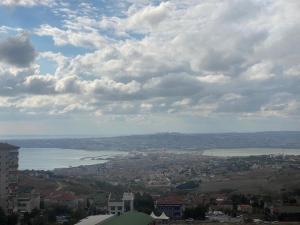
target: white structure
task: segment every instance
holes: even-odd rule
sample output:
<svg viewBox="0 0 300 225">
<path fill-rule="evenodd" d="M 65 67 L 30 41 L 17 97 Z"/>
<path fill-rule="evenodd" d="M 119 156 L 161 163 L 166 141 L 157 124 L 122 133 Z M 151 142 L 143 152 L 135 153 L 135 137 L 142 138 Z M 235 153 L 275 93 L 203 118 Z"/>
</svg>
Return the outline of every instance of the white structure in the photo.
<svg viewBox="0 0 300 225">
<path fill-rule="evenodd" d="M 0 206 L 4 211 L 4 212 L 9 214 L 17 211 L 17 201 L 16 197 L 17 193 L 17 187 L 18 177 L 17 173 L 18 171 L 18 151 L 19 147 L 3 143 L 0 143 Z"/>
<path fill-rule="evenodd" d="M 153 211 L 150 215 L 154 220 L 155 218 L 155 221 L 161 222 L 168 221 L 170 218 L 167 216 L 166 215 L 163 211 L 160 216 L 156 216 Z"/>
<path fill-rule="evenodd" d="M 212 222 L 218 222 L 223 223 L 227 222 L 234 223 L 240 223 L 244 220 L 243 219 L 241 216 L 235 217 L 231 217 L 227 215 L 220 211 L 210 211 L 206 214 L 205 218 Z"/>
<path fill-rule="evenodd" d="M 17 200 L 18 204 L 18 211 L 21 213 L 26 213 L 26 212 L 30 213 L 35 209 L 40 209 L 40 194 L 34 191 L 36 190 L 32 189 L 27 192 L 19 193 Z"/>
<path fill-rule="evenodd" d="M 108 212 L 109 214 L 113 214 L 120 215 L 124 213 L 124 212 L 133 211 L 134 207 L 134 194 L 132 193 L 124 193 L 122 199 L 118 200 L 117 199 L 113 199 L 111 194 L 109 195 L 108 204 Z"/>
</svg>

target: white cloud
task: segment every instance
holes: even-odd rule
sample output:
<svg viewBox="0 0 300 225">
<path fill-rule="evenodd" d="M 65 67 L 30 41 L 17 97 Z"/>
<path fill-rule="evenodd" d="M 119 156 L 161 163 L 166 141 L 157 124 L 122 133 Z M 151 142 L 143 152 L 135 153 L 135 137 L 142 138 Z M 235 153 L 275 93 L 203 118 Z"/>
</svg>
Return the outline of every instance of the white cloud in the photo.
<svg viewBox="0 0 300 225">
<path fill-rule="evenodd" d="M 41 28 L 36 29 L 35 34 L 41 36 L 50 36 L 52 37 L 55 44 L 55 45 L 59 46 L 68 45 L 73 45 L 78 47 L 82 47 L 93 48 L 100 47 L 104 45 L 106 41 L 105 40 L 96 30 L 90 31 L 86 30 L 78 31 L 80 30 L 68 29 L 66 30 L 55 27 L 50 26 L 50 25 L 45 24 L 40 27 Z"/>
<path fill-rule="evenodd" d="M 251 80 L 263 81 L 266 80 L 270 79 L 276 75 L 273 73 L 272 72 L 273 65 L 269 62 L 263 62 L 255 64 L 248 68 L 244 75 L 246 79 Z"/>
<path fill-rule="evenodd" d="M 31 7 L 37 5 L 44 5 L 49 6 L 53 4 L 54 2 L 54 0 L 1 0 L 0 5 L 9 6 L 20 6 Z"/>
<path fill-rule="evenodd" d="M 207 83 L 225 83 L 230 81 L 230 77 L 226 76 L 222 74 L 215 74 L 217 75 L 212 75 L 198 76 L 197 78 L 200 82 Z"/>
<path fill-rule="evenodd" d="M 93 6 L 82 6 L 90 13 L 73 12 L 68 5 L 64 6 L 64 18 L 59 25 L 44 24 L 33 30 L 37 36 L 51 36 L 57 49 L 64 45 L 86 48 L 86 53 L 66 57 L 63 52 L 54 53 L 49 51 L 40 53 L 39 59 L 47 59 L 56 62 L 56 71 L 52 74 L 43 74 L 36 69 L 29 71 L 13 70 L 0 65 L 0 80 L 6 90 L 0 93 L 7 96 L 17 95 L 24 99 L 36 97 L 46 102 L 48 95 L 59 102 L 65 100 L 66 96 L 72 99 L 61 105 L 57 103 L 41 105 L 54 115 L 58 115 L 81 111 L 102 116 L 107 114 L 138 115 L 150 113 L 175 113 L 202 116 L 231 114 L 246 115 L 296 115 L 299 92 L 299 60 L 300 52 L 297 48 L 300 30 L 299 5 L 296 1 L 265 1 L 247 0 L 243 1 L 231 0 L 226 1 L 216 0 L 190 0 L 184 1 L 174 0 L 158 4 L 152 1 L 128 2 L 124 3 L 125 10 L 117 14 L 95 15 Z M 287 91 L 291 96 L 285 102 L 272 102 L 273 95 Z M 6 99 L 4 104 L 10 105 L 13 99 Z M 289 110 L 282 111 L 281 106 Z"/>
<path fill-rule="evenodd" d="M 155 27 L 165 19 L 167 18 L 169 13 L 171 9 L 170 7 L 170 3 L 166 2 L 162 2 L 159 6 L 153 6 L 149 5 L 142 9 L 137 11 L 133 8 L 129 9 L 129 14 L 128 19 L 124 21 L 125 23 L 125 27 L 128 29 L 138 29 L 144 26 L 153 28 L 154 27 Z"/>
</svg>

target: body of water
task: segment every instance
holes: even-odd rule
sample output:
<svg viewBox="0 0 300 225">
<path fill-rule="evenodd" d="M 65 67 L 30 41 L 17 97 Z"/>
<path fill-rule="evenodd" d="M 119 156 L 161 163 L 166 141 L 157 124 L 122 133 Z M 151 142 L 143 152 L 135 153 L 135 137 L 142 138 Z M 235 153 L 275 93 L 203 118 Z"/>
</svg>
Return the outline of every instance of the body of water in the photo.
<svg viewBox="0 0 300 225">
<path fill-rule="evenodd" d="M 125 155 L 127 154 L 127 152 L 117 151 L 94 151 L 80 150 L 70 149 L 48 148 L 21 148 L 19 151 L 19 169 L 22 170 L 28 169 L 39 170 L 51 170 L 57 168 L 65 168 L 83 165 L 91 165 L 95 164 L 104 163 L 113 157 Z"/>
<path fill-rule="evenodd" d="M 261 155 L 276 155 L 280 154 L 291 155 L 300 155 L 300 149 L 284 149 L 264 148 L 242 148 L 240 149 L 213 149 L 205 150 L 203 151 L 203 155 L 210 156 L 230 157 L 238 156 L 242 156 Z"/>
<path fill-rule="evenodd" d="M 31 170 L 52 170 L 56 168 L 65 168 L 83 165 L 90 165 L 104 163 L 108 161 L 108 160 L 117 156 L 124 156 L 128 154 L 128 152 L 120 151 L 97 151 L 81 150 L 71 149 L 49 148 L 21 148 L 19 151 L 19 169 L 22 170 L 28 169 Z M 198 153 L 208 156 L 213 156 L 228 157 L 239 156 L 262 155 L 278 154 L 295 155 L 300 155 L 300 149 L 278 149 L 256 148 L 243 148 L 241 149 L 213 149 L 205 150 Z M 175 153 L 187 153 L 190 151 L 169 151 Z M 195 151 L 191 151 L 190 153 L 195 153 Z"/>
</svg>

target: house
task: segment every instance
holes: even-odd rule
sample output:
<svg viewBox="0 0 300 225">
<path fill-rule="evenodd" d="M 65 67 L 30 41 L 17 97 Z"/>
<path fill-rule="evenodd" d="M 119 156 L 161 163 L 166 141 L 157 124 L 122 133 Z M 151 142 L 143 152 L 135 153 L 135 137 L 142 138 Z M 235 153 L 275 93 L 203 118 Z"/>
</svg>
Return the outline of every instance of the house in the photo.
<svg viewBox="0 0 300 225">
<path fill-rule="evenodd" d="M 160 214 L 164 212 L 166 215 L 172 219 L 180 219 L 182 218 L 184 209 L 185 209 L 184 200 L 181 196 L 169 196 L 158 199 L 155 203 L 155 206 L 157 210 Z"/>
<path fill-rule="evenodd" d="M 125 192 L 121 198 L 118 196 L 113 195 L 115 194 L 110 193 L 108 200 L 108 213 L 111 214 L 121 215 L 122 214 L 129 211 L 133 211 L 134 207 L 134 194 Z"/>
<path fill-rule="evenodd" d="M 35 209 L 40 209 L 40 194 L 37 192 L 32 188 L 22 188 L 24 189 L 20 189 L 18 195 L 17 199 L 18 207 L 18 212 L 23 213 L 30 213 Z"/>
<path fill-rule="evenodd" d="M 244 220 L 243 219 L 240 215 L 240 217 L 231 217 L 227 215 L 220 211 L 209 211 L 205 216 L 208 221 L 213 222 L 228 223 L 226 222 L 235 223 L 240 223 Z"/>
<path fill-rule="evenodd" d="M 245 204 L 240 204 L 242 205 L 238 205 L 237 209 L 239 212 L 246 213 L 250 213 L 248 214 L 252 213 L 253 209 L 251 205 Z"/>
</svg>

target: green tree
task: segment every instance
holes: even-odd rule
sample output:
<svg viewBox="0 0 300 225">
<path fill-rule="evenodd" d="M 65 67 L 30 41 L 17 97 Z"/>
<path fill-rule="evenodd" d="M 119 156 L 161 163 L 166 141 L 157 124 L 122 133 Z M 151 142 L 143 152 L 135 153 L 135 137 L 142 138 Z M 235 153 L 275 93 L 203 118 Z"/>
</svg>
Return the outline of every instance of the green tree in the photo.
<svg viewBox="0 0 300 225">
<path fill-rule="evenodd" d="M 7 223 L 7 218 L 3 209 L 0 207 L 0 225 L 6 225 Z"/>
<path fill-rule="evenodd" d="M 12 214 L 8 216 L 7 217 L 7 225 L 17 225 L 18 223 L 18 214 L 14 214 L 16 213 Z"/>
<path fill-rule="evenodd" d="M 154 202 L 150 194 L 144 193 L 142 196 L 140 193 L 136 193 L 138 194 L 135 194 L 134 205 L 135 210 L 149 214 L 154 210 Z"/>
<path fill-rule="evenodd" d="M 185 209 L 183 217 L 186 219 L 189 218 L 191 218 L 199 220 L 205 220 L 205 215 L 208 210 L 208 207 L 207 206 L 199 205 L 197 207 L 193 208 L 187 208 Z"/>
</svg>

